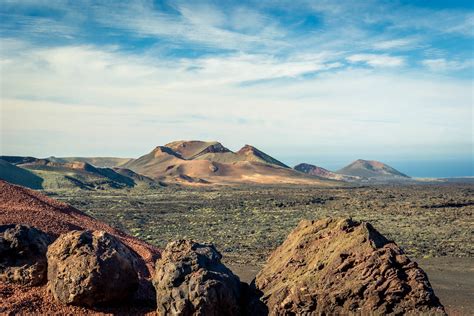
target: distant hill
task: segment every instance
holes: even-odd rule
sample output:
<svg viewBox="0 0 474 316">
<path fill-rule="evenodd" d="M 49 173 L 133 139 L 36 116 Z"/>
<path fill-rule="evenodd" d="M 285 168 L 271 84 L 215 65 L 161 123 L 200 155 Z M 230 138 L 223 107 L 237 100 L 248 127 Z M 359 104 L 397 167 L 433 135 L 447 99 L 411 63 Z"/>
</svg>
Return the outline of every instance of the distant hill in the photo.
<svg viewBox="0 0 474 316">
<path fill-rule="evenodd" d="M 136 187 L 149 188 L 172 184 L 200 185 L 207 184 L 238 184 L 242 183 L 255 184 L 305 184 L 323 186 L 341 185 L 337 177 L 333 177 L 301 173 L 289 167 L 283 163 L 251 145 L 246 145 L 236 152 L 230 150 L 217 141 L 206 141 L 192 140 L 170 142 L 164 146 L 158 146 L 148 153 L 136 159 L 108 157 L 51 157 L 44 159 L 40 159 L 33 157 L 3 156 L 18 168 L 17 172 L 33 176 L 38 180 L 29 186 L 46 189 L 85 189 L 132 188 Z M 41 187 L 35 184 L 41 182 Z M 21 184 L 28 185 L 27 181 Z"/>
<path fill-rule="evenodd" d="M 46 159 L 38 159 L 32 162 L 17 165 L 16 167 L 33 174 L 42 179 L 42 188 L 47 189 L 94 189 L 117 188 L 130 188 L 136 186 L 136 180 L 121 174 L 109 168 L 97 168 L 85 162 L 53 162 Z"/>
<path fill-rule="evenodd" d="M 45 159 L 54 162 L 62 163 L 73 162 L 85 162 L 96 167 L 109 168 L 118 167 L 126 163 L 132 159 L 130 158 L 104 157 L 56 157 L 52 156 Z"/>
<path fill-rule="evenodd" d="M 294 169 L 301 172 L 311 175 L 317 176 L 322 178 L 335 180 L 346 181 L 354 181 L 361 180 L 361 178 L 362 177 L 339 174 L 328 170 L 327 169 L 310 164 L 304 163 L 302 163 L 295 166 Z"/>
<path fill-rule="evenodd" d="M 178 141 L 157 147 L 147 154 L 124 164 L 123 167 L 156 180 L 192 184 L 199 184 L 210 183 L 219 184 L 242 183 L 263 183 L 267 184 L 290 183 L 301 183 L 321 185 L 333 185 L 334 183 L 315 177 L 303 175 L 254 147 L 247 145 L 237 152 L 233 152 L 218 142 L 190 141 Z"/>
<path fill-rule="evenodd" d="M 18 164 L 29 163 L 37 160 L 39 159 L 34 157 L 28 156 L 0 156 L 0 159 L 5 161 L 11 164 L 17 165 Z"/>
<path fill-rule="evenodd" d="M 220 163 L 231 163 L 249 161 L 271 164 L 286 168 L 290 168 L 288 166 L 250 145 L 246 145 L 236 152 L 233 152 L 216 141 L 208 142 L 192 140 L 194 141 L 176 141 L 165 145 L 164 147 L 171 149 L 174 153 L 178 154 L 180 158 L 187 160 L 207 160 Z"/>
<path fill-rule="evenodd" d="M 19 167 L 4 160 L 0 159 L 0 179 L 7 181 L 11 183 L 27 187 L 34 189 L 42 189 L 43 179 L 37 175 L 30 171 Z"/>
<path fill-rule="evenodd" d="M 382 179 L 388 179 L 392 178 L 397 179 L 406 179 L 410 178 L 410 177 L 391 167 L 381 162 L 377 161 L 372 161 L 359 159 L 353 162 L 347 166 L 337 171 L 338 174 L 369 178 Z"/>
</svg>

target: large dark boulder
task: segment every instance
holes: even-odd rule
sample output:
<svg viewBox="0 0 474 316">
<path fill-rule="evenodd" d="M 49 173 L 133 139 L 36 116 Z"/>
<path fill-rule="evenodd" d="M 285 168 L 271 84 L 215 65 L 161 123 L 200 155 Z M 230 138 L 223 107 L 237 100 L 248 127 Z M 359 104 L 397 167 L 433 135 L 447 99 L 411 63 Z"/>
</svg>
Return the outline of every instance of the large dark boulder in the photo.
<svg viewBox="0 0 474 316">
<path fill-rule="evenodd" d="M 102 231 L 73 231 L 62 235 L 50 246 L 47 253 L 48 265 L 48 290 L 55 299 L 65 304 L 91 306 L 128 299 L 133 295 L 138 285 L 138 279 L 136 268 L 138 258 L 136 254 L 114 236 Z"/>
<path fill-rule="evenodd" d="M 18 225 L 2 225 L 0 228 L 0 282 L 10 282 L 19 283 L 25 285 L 39 285 L 46 282 L 47 262 L 46 257 L 47 247 L 53 240 L 51 236 L 33 227 Z"/>
<path fill-rule="evenodd" d="M 360 223 L 347 219 L 325 219 L 318 221 L 302 221 L 290 234 L 281 246 L 272 253 L 263 269 L 257 275 L 254 283 L 255 289 L 262 292 L 261 300 L 266 304 L 271 315 L 310 315 L 385 314 L 445 314 L 443 307 L 435 295 L 426 275 L 415 262 L 411 261 L 395 243 L 388 240 L 369 224 L 364 222 Z"/>
<path fill-rule="evenodd" d="M 228 315 L 240 315 L 240 280 L 226 266 L 221 263 L 221 254 L 211 245 L 201 244 L 187 240 L 179 240 L 168 244 L 163 252 L 161 258 L 156 261 L 156 270 L 153 280 L 157 297 L 157 315 L 205 315 L 209 316 Z"/>
</svg>

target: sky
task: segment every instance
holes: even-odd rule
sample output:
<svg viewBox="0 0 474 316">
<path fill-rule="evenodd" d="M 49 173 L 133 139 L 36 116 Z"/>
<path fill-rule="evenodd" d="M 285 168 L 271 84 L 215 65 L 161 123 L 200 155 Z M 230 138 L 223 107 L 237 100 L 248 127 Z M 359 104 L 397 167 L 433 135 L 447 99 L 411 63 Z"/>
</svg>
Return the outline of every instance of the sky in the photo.
<svg viewBox="0 0 474 316">
<path fill-rule="evenodd" d="M 0 0 L 0 78 L 1 126 L 0 151 L 2 155 L 61 156 L 104 156 L 137 157 L 173 140 L 217 140 L 232 150 L 251 144 L 290 165 L 307 162 L 335 170 L 358 158 L 380 160 L 415 176 L 474 176 L 473 114 L 474 94 L 474 1 L 370 1 L 279 1 L 110 1 Z"/>
</svg>

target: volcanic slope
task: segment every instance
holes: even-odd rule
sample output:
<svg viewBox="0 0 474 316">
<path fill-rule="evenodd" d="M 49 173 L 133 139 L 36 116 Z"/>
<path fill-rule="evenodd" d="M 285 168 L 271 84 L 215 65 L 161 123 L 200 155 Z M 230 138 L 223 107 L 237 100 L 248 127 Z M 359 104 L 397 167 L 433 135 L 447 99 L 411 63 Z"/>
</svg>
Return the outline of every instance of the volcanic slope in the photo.
<svg viewBox="0 0 474 316">
<path fill-rule="evenodd" d="M 0 159 L 0 179 L 16 184 L 28 187 L 34 189 L 41 189 L 42 187 L 43 179 L 37 175 L 30 171 L 19 167 L 4 160 Z"/>
<path fill-rule="evenodd" d="M 49 198 L 38 192 L 0 180 L 0 225 L 18 224 L 31 226 L 39 229 L 55 237 L 72 230 L 97 230 L 104 231 L 118 238 L 139 255 L 141 259 L 138 263 L 138 270 L 140 278 L 140 284 L 137 294 L 137 298 L 150 296 L 150 278 L 154 270 L 154 262 L 160 254 L 159 249 L 143 241 L 129 235 L 93 218 L 65 203 Z M 8 311 L 14 314 L 18 313 L 37 314 L 84 314 L 84 309 L 72 306 L 65 306 L 52 302 L 46 294 L 46 285 L 38 287 L 28 288 L 15 286 L 0 282 L 0 293 L 11 293 L 3 297 L 0 306 L 0 313 Z"/>
<path fill-rule="evenodd" d="M 214 141 L 210 142 L 198 141 L 177 141 L 164 145 L 180 155 L 183 159 L 192 160 L 200 159 L 201 160 L 209 160 L 214 162 L 229 163 L 244 161 L 250 161 L 271 164 L 286 168 L 290 168 L 288 166 L 250 145 L 246 145 L 236 152 L 233 152 L 218 142 Z"/>
<path fill-rule="evenodd" d="M 340 174 L 360 177 L 371 178 L 385 178 L 406 179 L 410 178 L 410 177 L 391 167 L 379 161 L 375 161 L 365 160 L 360 159 L 353 162 L 347 166 L 337 171 Z"/>
<path fill-rule="evenodd" d="M 0 225 L 15 224 L 19 224 L 32 226 L 52 235 L 57 236 L 72 230 L 103 230 L 119 238 L 146 260 L 146 262 L 152 263 L 151 259 L 158 253 L 158 249 L 138 239 L 128 235 L 104 223 L 97 220 L 74 208 L 65 203 L 49 198 L 38 192 L 0 180 Z"/>
<path fill-rule="evenodd" d="M 49 189 L 90 189 L 119 188 L 129 188 L 133 187 L 140 182 L 140 178 L 126 175 L 127 172 L 119 169 L 120 173 L 110 168 L 97 168 L 85 162 L 53 162 L 46 159 L 38 159 L 34 161 L 16 165 L 32 173 L 43 179 L 42 188 Z"/>
<path fill-rule="evenodd" d="M 310 164 L 304 163 L 302 163 L 295 166 L 294 169 L 301 172 L 311 175 L 317 176 L 323 178 L 334 180 L 347 181 L 356 181 L 362 179 L 360 178 L 362 177 L 339 174 L 328 170 L 327 169 Z"/>
<path fill-rule="evenodd" d="M 52 156 L 45 159 L 54 162 L 64 163 L 71 162 L 84 162 L 97 167 L 103 168 L 107 168 L 120 167 L 132 159 L 130 158 L 106 157 L 56 157 Z"/>
<path fill-rule="evenodd" d="M 282 163 L 259 150 L 251 146 L 247 145 L 236 153 L 231 151 L 218 142 L 188 141 L 180 141 L 170 143 L 164 146 L 159 146 L 149 153 L 139 158 L 126 163 L 123 167 L 156 180 L 189 183 L 205 183 L 222 184 L 241 183 L 274 184 L 286 183 L 297 184 L 332 185 L 339 184 L 321 178 L 302 174 L 288 167 Z"/>
</svg>

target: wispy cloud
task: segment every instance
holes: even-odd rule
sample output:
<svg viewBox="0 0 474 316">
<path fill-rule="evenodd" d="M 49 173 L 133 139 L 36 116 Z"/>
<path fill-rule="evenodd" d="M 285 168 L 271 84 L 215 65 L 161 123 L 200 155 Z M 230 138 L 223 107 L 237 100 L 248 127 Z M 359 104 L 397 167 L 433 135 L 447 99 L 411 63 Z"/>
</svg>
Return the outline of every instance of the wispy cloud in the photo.
<svg viewBox="0 0 474 316">
<path fill-rule="evenodd" d="M 377 50 L 409 49 L 413 49 L 418 47 L 418 39 L 414 38 L 396 38 L 394 39 L 378 41 L 377 41 L 373 44 L 373 48 Z"/>
<path fill-rule="evenodd" d="M 364 63 L 374 67 L 396 67 L 404 65 L 404 57 L 386 55 L 378 54 L 356 54 L 348 57 L 347 60 L 352 63 Z"/>
<path fill-rule="evenodd" d="M 466 61 L 462 62 L 451 60 L 447 60 L 443 58 L 437 58 L 435 59 L 426 59 L 422 61 L 422 64 L 432 71 L 454 71 L 468 68 L 472 67 L 473 63 L 473 61 Z"/>
<path fill-rule="evenodd" d="M 148 147 L 179 138 L 218 138 L 233 148 L 249 141 L 271 147 L 286 146 L 302 147 L 337 144 L 346 148 L 361 146 L 403 146 L 415 148 L 420 143 L 436 146 L 471 142 L 472 79 L 458 74 L 472 69 L 472 10 L 444 9 L 410 6 L 373 0 L 361 1 L 280 1 L 276 2 L 154 1 L 143 0 L 122 2 L 5 1 L 1 7 L 0 46 L 2 121 L 2 149 L 15 153 L 31 150 L 53 152 L 55 148 L 66 148 L 70 155 L 78 147 L 85 153 L 103 154 L 105 141 L 110 154 L 122 150 L 125 142 L 133 155 L 144 152 Z M 77 130 L 88 140 L 100 137 L 106 140 L 69 144 Z M 46 144 L 34 145 L 29 139 L 40 132 L 50 137 Z"/>
</svg>

